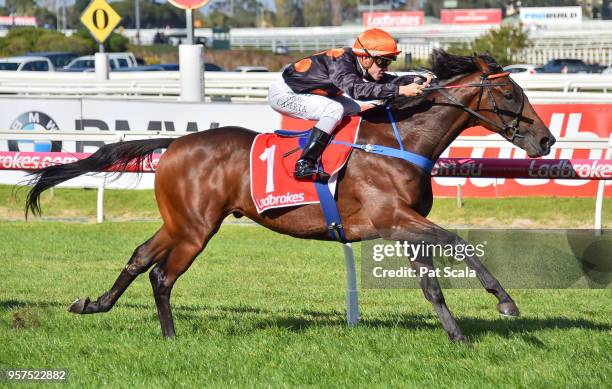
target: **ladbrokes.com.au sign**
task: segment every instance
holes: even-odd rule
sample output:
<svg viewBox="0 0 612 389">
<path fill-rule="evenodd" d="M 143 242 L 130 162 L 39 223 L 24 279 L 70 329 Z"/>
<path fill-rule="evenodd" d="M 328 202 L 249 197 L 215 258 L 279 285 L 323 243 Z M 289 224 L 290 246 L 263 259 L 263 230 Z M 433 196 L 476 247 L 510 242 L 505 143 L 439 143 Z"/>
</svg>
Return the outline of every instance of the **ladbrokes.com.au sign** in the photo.
<svg viewBox="0 0 612 389">
<path fill-rule="evenodd" d="M 363 26 L 367 28 L 383 28 L 406 27 L 420 26 L 424 24 L 424 12 L 420 11 L 412 11 L 408 12 L 363 12 Z"/>
</svg>

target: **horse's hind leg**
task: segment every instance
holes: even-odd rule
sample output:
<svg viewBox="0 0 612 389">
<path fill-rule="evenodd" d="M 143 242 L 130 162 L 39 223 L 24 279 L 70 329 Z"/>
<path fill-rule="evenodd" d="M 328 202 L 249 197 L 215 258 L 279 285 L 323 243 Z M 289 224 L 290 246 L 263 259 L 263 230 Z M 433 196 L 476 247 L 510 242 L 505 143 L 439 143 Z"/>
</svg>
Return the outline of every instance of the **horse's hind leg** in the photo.
<svg viewBox="0 0 612 389">
<path fill-rule="evenodd" d="M 106 312 L 110 310 L 119 298 L 137 276 L 150 268 L 153 263 L 157 262 L 166 255 L 169 248 L 170 240 L 167 233 L 163 227 L 155 235 L 137 248 L 135 250 L 127 264 L 120 274 L 111 288 L 100 296 L 94 302 L 87 298 L 77 300 L 70 305 L 69 311 L 74 313 L 83 314 Z"/>
<path fill-rule="evenodd" d="M 164 260 L 160 261 L 149 274 L 157 308 L 163 336 L 167 338 L 175 337 L 175 332 L 170 302 L 170 297 L 172 289 L 178 277 L 186 271 L 199 253 L 203 250 L 205 246 L 212 236 L 218 231 L 223 217 L 221 216 L 212 224 L 207 224 L 203 229 L 197 228 L 193 225 L 189 226 L 190 230 L 180 237 L 175 239 L 172 249 Z"/>
</svg>

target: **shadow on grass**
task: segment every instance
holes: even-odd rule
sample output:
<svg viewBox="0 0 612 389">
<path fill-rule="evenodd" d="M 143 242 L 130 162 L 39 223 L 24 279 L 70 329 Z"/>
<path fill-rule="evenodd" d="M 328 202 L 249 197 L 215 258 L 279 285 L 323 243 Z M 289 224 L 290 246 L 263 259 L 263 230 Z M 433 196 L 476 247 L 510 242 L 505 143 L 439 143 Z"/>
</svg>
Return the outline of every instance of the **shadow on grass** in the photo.
<svg viewBox="0 0 612 389">
<path fill-rule="evenodd" d="M 254 330 L 276 327 L 297 332 L 303 331 L 315 327 L 346 327 L 345 313 L 340 311 L 330 312 L 323 312 L 310 310 L 282 311 L 273 311 L 256 307 L 242 306 L 233 307 L 229 306 L 209 306 L 199 305 L 178 307 L 175 311 L 175 317 L 193 320 L 227 320 L 234 314 L 243 317 L 245 313 L 250 314 L 248 327 Z M 490 334 L 494 334 L 507 338 L 519 336 L 527 342 L 537 347 L 546 347 L 541 341 L 531 334 L 543 330 L 560 330 L 581 329 L 605 332 L 612 331 L 612 325 L 599 323 L 585 319 L 573 319 L 562 317 L 541 318 L 493 319 L 465 318 L 457 319 L 459 325 L 471 340 L 476 340 Z M 443 330 L 437 319 L 434 315 L 397 314 L 385 319 L 375 319 L 363 318 L 358 325 L 373 328 L 400 328 L 410 330 Z M 224 314 L 214 313 L 220 311 Z"/>
<path fill-rule="evenodd" d="M 280 328 L 290 331 L 299 332 L 318 327 L 346 327 L 345 315 L 344 311 L 331 311 L 325 312 L 306 309 L 300 310 L 270 310 L 258 307 L 246 306 L 221 306 L 193 305 L 191 306 L 177 306 L 174 310 L 175 319 L 199 322 L 232 320 L 240 327 L 240 319 L 244 319 L 244 328 L 235 330 L 234 335 L 242 335 L 269 328 Z M 463 317 L 456 320 L 470 340 L 477 340 L 487 335 L 494 334 L 505 338 L 518 337 L 537 347 L 547 347 L 531 333 L 545 330 L 560 330 L 581 329 L 605 332 L 612 331 L 612 325 L 598 323 L 584 319 L 573 319 L 562 317 L 541 318 L 495 319 L 484 319 Z M 375 329 L 384 328 L 399 328 L 409 330 L 423 330 L 444 331 L 434 314 L 417 315 L 413 314 L 396 314 L 384 319 L 375 319 L 363 318 L 358 326 Z M 68 309 L 69 304 L 52 301 L 34 302 L 14 300 L 0 300 L 0 310 L 33 307 Z M 154 309 L 154 304 L 119 303 L 117 307 L 146 310 Z M 156 315 L 153 315 L 151 320 L 156 320 Z"/>
</svg>

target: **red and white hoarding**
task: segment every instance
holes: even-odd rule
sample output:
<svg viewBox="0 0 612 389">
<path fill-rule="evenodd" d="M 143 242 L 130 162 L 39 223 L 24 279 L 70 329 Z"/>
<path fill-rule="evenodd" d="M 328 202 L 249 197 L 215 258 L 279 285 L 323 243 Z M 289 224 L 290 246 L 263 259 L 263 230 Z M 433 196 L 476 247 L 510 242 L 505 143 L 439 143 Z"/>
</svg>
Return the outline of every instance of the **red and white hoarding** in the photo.
<svg viewBox="0 0 612 389">
<path fill-rule="evenodd" d="M 391 28 L 412 27 L 424 25 L 424 11 L 407 11 L 405 12 L 364 12 L 362 18 L 364 28 Z"/>
<path fill-rule="evenodd" d="M 17 26 L 30 26 L 37 27 L 37 21 L 36 17 L 32 16 L 0 16 L 0 25 L 5 26 L 10 26 L 14 25 Z"/>
<path fill-rule="evenodd" d="M 442 9 L 440 12 L 440 22 L 443 24 L 500 24 L 502 20 L 502 14 L 501 9 L 495 9 Z"/>
</svg>

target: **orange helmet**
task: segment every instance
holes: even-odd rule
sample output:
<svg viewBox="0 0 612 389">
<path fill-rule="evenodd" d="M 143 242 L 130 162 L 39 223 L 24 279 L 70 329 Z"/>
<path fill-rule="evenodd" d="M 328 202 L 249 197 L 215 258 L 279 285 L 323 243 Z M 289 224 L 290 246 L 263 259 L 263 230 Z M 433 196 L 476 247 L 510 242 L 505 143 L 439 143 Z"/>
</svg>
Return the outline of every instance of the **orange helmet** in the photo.
<svg viewBox="0 0 612 389">
<path fill-rule="evenodd" d="M 375 57 L 380 56 L 395 57 L 402 52 L 398 51 L 397 44 L 394 38 L 389 33 L 377 28 L 369 29 L 361 33 L 357 38 L 352 49 L 355 54 L 359 56 L 371 56 Z"/>
</svg>

